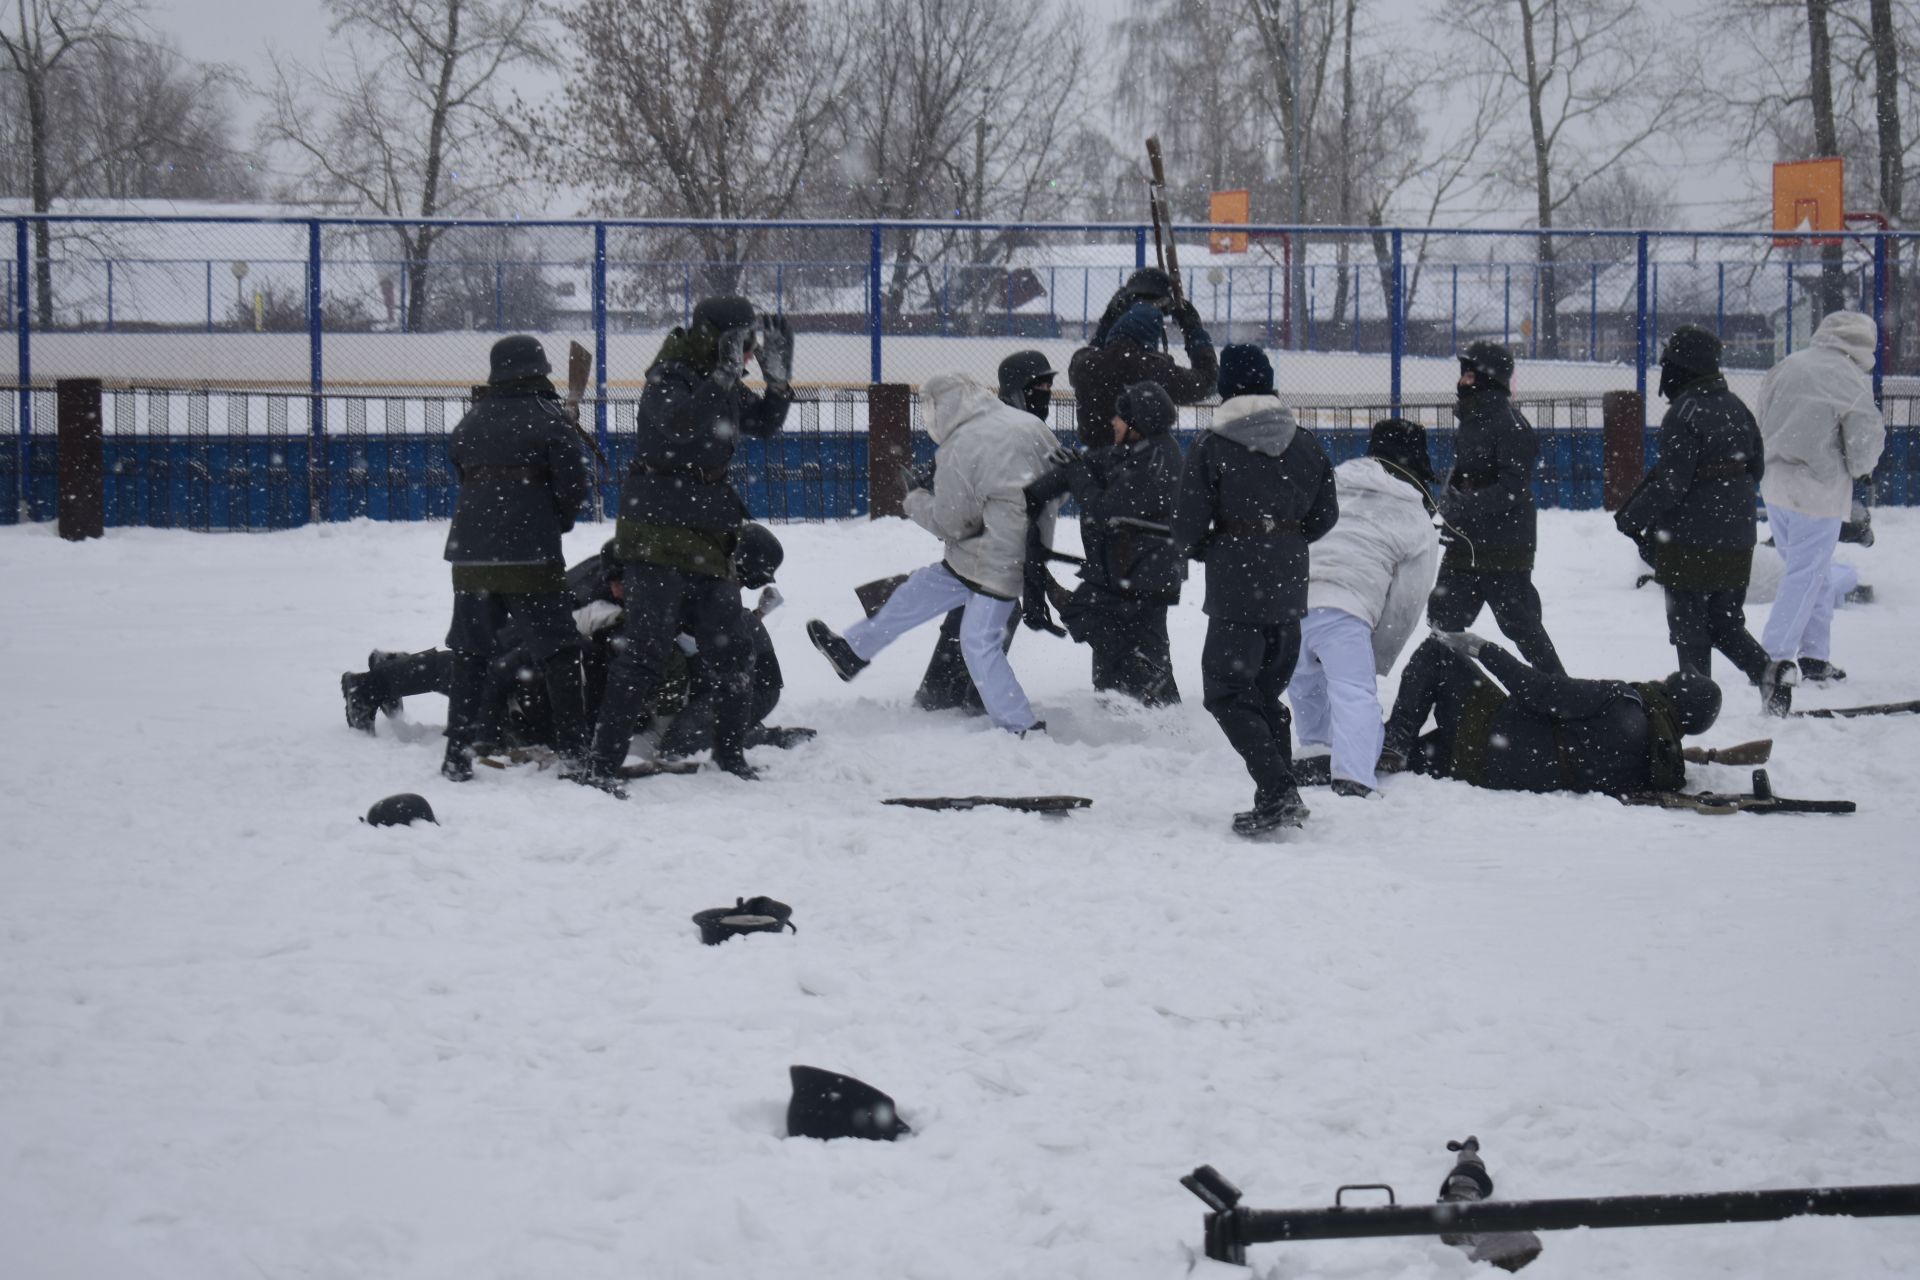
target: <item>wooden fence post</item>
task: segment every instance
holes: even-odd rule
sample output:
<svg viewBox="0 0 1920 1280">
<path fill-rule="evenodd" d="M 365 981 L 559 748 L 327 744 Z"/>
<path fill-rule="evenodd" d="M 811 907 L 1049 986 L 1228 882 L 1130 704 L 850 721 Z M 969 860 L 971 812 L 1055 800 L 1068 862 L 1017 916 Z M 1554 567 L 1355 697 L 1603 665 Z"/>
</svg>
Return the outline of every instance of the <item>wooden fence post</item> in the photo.
<svg viewBox="0 0 1920 1280">
<path fill-rule="evenodd" d="M 870 518 L 904 516 L 905 487 L 899 472 L 912 463 L 911 410 L 910 388 L 903 384 L 879 384 L 870 385 L 868 412 L 868 470 Z"/>
<path fill-rule="evenodd" d="M 102 382 L 97 379 L 64 379 L 56 382 L 57 428 L 57 488 L 56 519 L 60 537 L 75 541 L 104 536 L 104 471 L 102 421 Z"/>
<path fill-rule="evenodd" d="M 1641 481 L 1645 468 L 1645 410 L 1643 396 L 1637 391 L 1610 391 L 1603 394 L 1603 506 L 1610 511 L 1619 510 Z"/>
</svg>

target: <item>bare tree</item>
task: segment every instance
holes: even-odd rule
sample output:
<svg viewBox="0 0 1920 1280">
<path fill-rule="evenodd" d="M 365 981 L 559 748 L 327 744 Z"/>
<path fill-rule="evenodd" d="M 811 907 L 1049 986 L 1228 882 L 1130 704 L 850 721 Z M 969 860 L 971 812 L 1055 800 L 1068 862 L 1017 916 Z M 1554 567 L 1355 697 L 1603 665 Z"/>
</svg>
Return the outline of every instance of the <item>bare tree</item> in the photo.
<svg viewBox="0 0 1920 1280">
<path fill-rule="evenodd" d="M 26 108 L 30 195 L 35 213 L 49 212 L 59 183 L 50 165 L 55 129 L 52 100 L 57 91 L 56 74 L 77 60 L 77 53 L 113 32 L 126 30 L 138 12 L 122 0 L 16 0 L 11 21 L 0 25 L 0 50 L 6 54 L 9 66 L 19 77 Z M 34 223 L 37 319 L 44 326 L 51 326 L 53 311 L 50 229 L 44 220 Z"/>
<path fill-rule="evenodd" d="M 904 220 L 938 217 L 1036 219 L 1057 216 L 1067 204 L 1055 181 L 1074 148 L 1077 96 L 1085 76 L 1089 45 L 1079 11 L 1034 0 L 851 0 L 846 12 L 860 37 L 838 110 L 850 212 L 877 219 Z M 961 242 L 958 235 L 903 228 L 893 231 L 886 309 L 897 318 L 914 283 L 935 292 L 928 269 Z M 1002 259 L 1014 243 L 1007 235 L 964 237 L 974 268 Z M 977 270 L 961 272 L 961 294 L 969 298 L 984 291 L 993 274 Z"/>
<path fill-rule="evenodd" d="M 1509 103 L 1524 114 L 1527 130 L 1507 137 L 1512 170 L 1526 173 L 1534 204 L 1542 299 L 1557 298 L 1555 226 L 1563 209 L 1589 184 L 1673 129 L 1694 79 L 1670 66 L 1671 47 L 1652 30 L 1638 0 L 1447 0 L 1445 11 L 1452 30 L 1472 33 L 1477 46 L 1470 73 L 1498 86 Z M 1538 353 L 1550 359 L 1558 354 L 1558 325 L 1554 306 L 1545 305 L 1538 319 Z"/>
<path fill-rule="evenodd" d="M 551 168 L 579 174 L 598 210 L 697 219 L 764 219 L 794 216 L 809 199 L 817 199 L 818 170 L 832 151 L 831 112 L 845 54 L 845 33 L 797 0 L 589 0 L 555 10 L 568 42 L 569 74 L 557 105 L 521 113 L 533 153 Z M 737 226 L 698 227 L 692 233 L 710 265 L 708 287 L 727 292 L 738 288 L 740 265 L 750 259 L 765 234 Z"/>
<path fill-rule="evenodd" d="M 169 42 L 113 36 L 96 41 L 80 54 L 70 109 L 72 135 L 79 155 L 69 172 L 68 194 L 124 199 L 243 199 L 258 194 L 252 166 L 233 141 L 234 122 L 228 94 L 240 83 L 232 68 L 188 62 Z"/>
<path fill-rule="evenodd" d="M 549 64 L 553 54 L 537 19 L 537 0 L 325 0 L 335 38 L 345 38 L 345 60 L 305 70 L 275 55 L 267 113 L 259 127 L 262 144 L 289 149 L 298 159 L 307 199 L 344 192 L 363 210 L 394 217 L 421 218 L 488 211 L 514 180 L 493 160 L 506 122 L 500 80 L 507 67 Z M 392 227 L 404 258 L 408 289 L 407 326 L 418 329 L 430 324 L 432 254 L 447 227 L 421 221 Z"/>
</svg>

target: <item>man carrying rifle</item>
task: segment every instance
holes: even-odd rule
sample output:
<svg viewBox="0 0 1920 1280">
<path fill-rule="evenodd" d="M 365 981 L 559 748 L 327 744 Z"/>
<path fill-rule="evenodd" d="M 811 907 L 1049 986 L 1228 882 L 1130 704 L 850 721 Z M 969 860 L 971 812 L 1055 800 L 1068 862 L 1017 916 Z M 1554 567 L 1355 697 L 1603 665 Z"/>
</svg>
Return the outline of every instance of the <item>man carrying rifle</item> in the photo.
<svg viewBox="0 0 1920 1280">
<path fill-rule="evenodd" d="M 1116 403 L 1124 389 L 1145 380 L 1163 388 L 1175 404 L 1196 404 L 1214 394 L 1219 368 L 1213 344 L 1190 300 L 1175 300 L 1172 278 L 1164 271 L 1150 267 L 1135 271 L 1110 300 L 1088 345 L 1074 353 L 1067 372 L 1077 400 L 1077 433 L 1081 446 L 1096 450 L 1110 445 Z M 1190 367 L 1182 368 L 1164 350 L 1166 321 L 1170 318 L 1181 328 Z"/>
<path fill-rule="evenodd" d="M 718 767 L 745 780 L 757 776 L 744 754 L 750 719 L 751 639 L 744 630 L 733 557 L 747 508 L 727 476 L 740 436 L 770 437 L 783 427 L 789 405 L 793 333 L 779 315 L 761 322 L 750 302 L 741 297 L 713 297 L 696 305 L 690 326 L 671 331 L 649 369 L 639 409 L 635 453 L 622 486 L 614 552 L 621 561 L 626 604 L 623 643 L 609 673 L 590 762 L 572 779 L 612 791 L 642 710 L 655 704 L 672 673 L 676 637 L 686 631 L 713 664 L 718 687 L 714 703 L 712 759 Z M 767 386 L 763 396 L 742 383 L 748 359 L 757 359 Z"/>
<path fill-rule="evenodd" d="M 1176 419 L 1175 403 L 1159 384 L 1143 381 L 1128 387 L 1116 401 L 1109 446 L 1081 454 L 1027 490 L 1031 501 L 1046 502 L 1071 489 L 1079 508 L 1084 556 L 1080 585 L 1060 608 L 1061 619 L 1075 639 L 1088 644 L 1092 652 L 1092 683 L 1096 690 L 1121 692 L 1151 707 L 1179 703 L 1180 696 L 1172 667 L 1167 626 L 1168 608 L 1177 602 L 1186 573 L 1185 559 L 1173 548 L 1169 528 L 1180 487 L 1182 456 L 1172 432 Z"/>
</svg>

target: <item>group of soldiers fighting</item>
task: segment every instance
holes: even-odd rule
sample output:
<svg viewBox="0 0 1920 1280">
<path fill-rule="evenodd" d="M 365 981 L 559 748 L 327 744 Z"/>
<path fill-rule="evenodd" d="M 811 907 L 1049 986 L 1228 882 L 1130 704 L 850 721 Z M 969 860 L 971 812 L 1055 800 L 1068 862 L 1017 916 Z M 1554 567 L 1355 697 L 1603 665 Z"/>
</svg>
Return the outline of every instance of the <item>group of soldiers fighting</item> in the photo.
<svg viewBox="0 0 1920 1280">
<path fill-rule="evenodd" d="M 1657 683 L 1570 679 L 1547 632 L 1536 585 L 1535 431 L 1511 398 L 1515 358 L 1504 345 L 1477 340 L 1460 355 L 1453 466 L 1440 484 L 1421 424 L 1391 417 L 1373 425 L 1365 455 L 1337 466 L 1278 396 L 1269 357 L 1250 343 L 1220 349 L 1162 271 L 1142 269 L 1119 289 L 1067 371 L 1077 408 L 1073 448 L 1047 426 L 1056 371 L 1037 350 L 1002 361 L 997 389 L 943 374 L 919 387 L 935 459 L 906 473 L 905 513 L 943 542 L 941 558 L 906 576 L 844 633 L 815 618 L 807 634 L 845 681 L 911 628 L 942 617 L 941 637 L 916 701 L 927 707 L 973 705 L 1010 733 L 1043 731 L 1007 656 L 1020 622 L 1088 644 L 1095 687 L 1159 706 L 1180 700 L 1166 625 L 1193 559 L 1206 565 L 1202 698 L 1254 780 L 1254 804 L 1233 825 L 1247 835 L 1304 821 L 1290 739 L 1330 745 L 1330 779 L 1340 795 L 1371 795 L 1382 771 L 1408 769 L 1501 789 L 1620 791 L 1679 786 L 1680 737 L 1712 725 L 1721 701 L 1708 667 L 1717 647 L 1760 689 L 1767 710 L 1785 712 L 1795 680 L 1839 678 L 1829 659 L 1825 575 L 1852 480 L 1873 470 L 1884 434 L 1860 369 L 1861 315 L 1838 313 L 1766 379 L 1759 421 L 1725 386 L 1717 337 L 1687 325 L 1662 350 L 1660 462 L 1618 516 L 1662 583 L 1679 670 Z M 549 743 L 569 779 L 616 794 L 636 731 L 652 723 L 663 755 L 709 750 L 716 767 L 751 780 L 746 748 L 809 736 L 764 725 L 780 690 L 779 666 L 756 610 L 744 607 L 739 588 L 768 585 L 781 560 L 778 539 L 750 518 L 727 474 L 740 438 L 778 433 L 791 405 L 792 329 L 738 297 L 713 297 L 670 334 L 648 370 L 614 535 L 600 555 L 568 573 L 560 546 L 594 481 L 538 340 L 522 334 L 494 344 L 488 390 L 449 440 L 460 493 L 446 547 L 456 597 L 446 651 L 379 663 L 343 679 L 350 721 L 369 728 L 376 708 L 405 692 L 443 687 L 451 698 L 444 775 L 469 779 L 475 760 L 517 733 Z M 1760 492 L 1788 566 L 1763 645 L 1746 632 L 1743 609 Z M 1069 494 L 1077 503 L 1084 555 L 1071 593 L 1051 576 L 1053 522 Z M 1424 612 L 1432 632 L 1409 659 L 1392 712 L 1383 721 L 1374 682 L 1396 662 Z M 1174 433 L 1177 405 L 1220 400 L 1184 459 Z M 1525 661 L 1467 632 L 1485 605 Z M 1169 322 L 1183 338 L 1185 366 L 1165 351 Z M 757 362 L 763 390 L 744 382 Z"/>
</svg>

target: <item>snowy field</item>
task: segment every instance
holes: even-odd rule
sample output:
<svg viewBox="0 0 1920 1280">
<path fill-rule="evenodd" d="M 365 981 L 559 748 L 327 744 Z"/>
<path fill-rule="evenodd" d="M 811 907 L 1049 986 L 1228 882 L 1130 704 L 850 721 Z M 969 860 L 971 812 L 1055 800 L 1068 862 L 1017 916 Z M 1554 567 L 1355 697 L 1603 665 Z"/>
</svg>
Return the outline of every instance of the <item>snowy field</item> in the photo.
<svg viewBox="0 0 1920 1280">
<path fill-rule="evenodd" d="M 854 619 L 853 584 L 933 559 L 933 543 L 905 523 L 787 526 L 786 608 L 771 619 L 790 685 L 776 722 L 817 726 L 820 739 L 791 753 L 758 752 L 760 786 L 713 774 L 642 781 L 625 805 L 526 768 L 455 786 L 437 777 L 444 701 L 422 697 L 371 740 L 344 727 L 336 679 L 374 647 L 427 648 L 443 635 L 449 595 L 439 526 L 358 524 L 252 536 L 127 530 L 75 547 L 40 525 L 0 531 L 0 1272 L 8 1280 L 638 1280 L 651 1277 L 1144 1278 L 1246 1274 L 1195 1259 L 1203 1210 L 1176 1178 L 1211 1162 L 1262 1208 L 1326 1205 L 1339 1182 L 1384 1182 L 1426 1200 L 1450 1163 L 1444 1141 L 1477 1133 L 1506 1198 L 1893 1182 L 1920 1178 L 1919 719 L 1765 722 L 1743 686 L 1707 743 L 1776 737 L 1772 777 L 1782 795 L 1858 799 L 1852 818 L 1714 817 L 1625 808 L 1608 799 L 1496 794 L 1405 776 L 1367 802 L 1311 791 L 1308 828 L 1276 843 L 1246 843 L 1226 830 L 1252 788 L 1198 701 L 1199 590 L 1175 612 L 1175 661 L 1190 704 L 1161 713 L 1111 709 L 1087 692 L 1085 651 L 1026 632 L 1012 654 L 1052 732 L 1025 742 L 907 705 L 933 637 L 922 632 L 843 687 L 803 640 L 805 618 Z M 1920 1273 L 1920 1219 L 1553 1233 L 1533 1277 L 1911 1277 Z M 1632 589 L 1632 552 L 1601 513 L 1542 513 L 1545 617 L 1575 674 L 1655 677 L 1671 667 L 1658 595 Z M 1876 550 L 1851 552 L 1880 601 L 1839 616 L 1836 657 L 1856 678 L 1802 705 L 1916 697 L 1920 512 L 1887 510 Z M 789 1063 L 843 1070 L 893 1093 L 916 1133 L 896 1145 L 783 1139 Z M 1258 1276 L 1405 1280 L 1481 1273 L 1455 1250 L 1418 1238 L 1253 1247 Z M 1064 819 L 883 809 L 885 795 L 1060 791 L 1094 796 L 1095 808 Z M 794 904 L 798 935 L 700 947 L 689 913 L 762 892 Z M 355 820 L 378 797 L 407 789 L 428 795 L 442 826 L 373 830 Z M 1696 781 L 1735 789 L 1745 771 L 1710 767 Z M 571 536 L 574 557 L 592 552 L 605 527 Z"/>
</svg>

